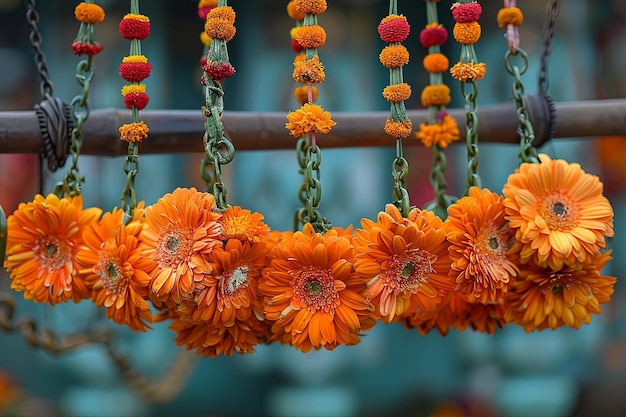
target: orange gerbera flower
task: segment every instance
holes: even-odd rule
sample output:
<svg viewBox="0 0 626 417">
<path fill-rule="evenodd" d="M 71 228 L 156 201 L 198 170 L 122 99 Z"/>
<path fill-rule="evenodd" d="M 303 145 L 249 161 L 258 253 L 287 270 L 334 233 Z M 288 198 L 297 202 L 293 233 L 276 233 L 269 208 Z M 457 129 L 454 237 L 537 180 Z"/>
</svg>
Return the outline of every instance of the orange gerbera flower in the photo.
<svg viewBox="0 0 626 417">
<path fill-rule="evenodd" d="M 494 302 L 502 297 L 507 290 L 510 282 L 517 274 L 516 257 L 508 252 L 513 243 L 514 230 L 509 229 L 505 216 L 503 198 L 487 189 L 471 187 L 468 195 L 461 198 L 448 208 L 449 215 L 444 223 L 447 238 L 450 244 L 449 251 L 451 262 L 450 276 L 457 282 L 457 290 L 468 295 L 483 304 Z"/>
<path fill-rule="evenodd" d="M 255 212 L 253 213 L 249 210 L 243 209 L 238 206 L 229 206 L 227 210 L 222 215 L 218 221 L 222 226 L 222 240 L 238 239 L 244 242 L 258 242 L 267 238 L 269 231 L 269 226 L 263 222 L 264 217 L 261 213 Z"/>
<path fill-rule="evenodd" d="M 425 315 L 434 312 L 442 301 L 444 295 L 453 290 L 454 284 L 448 277 L 450 262 L 447 243 L 441 220 L 430 211 L 413 209 L 407 218 L 403 218 L 399 210 L 393 204 L 387 204 L 385 212 L 379 212 L 376 222 L 363 218 L 361 222 L 362 229 L 356 229 L 355 245 L 356 251 L 355 269 L 368 283 L 368 297 L 371 303 L 376 306 L 383 320 L 387 322 L 396 321 L 402 317 L 418 312 Z"/>
<path fill-rule="evenodd" d="M 194 188 L 177 188 L 172 193 L 164 195 L 153 205 L 146 208 L 145 213 L 146 217 L 145 226 L 141 234 L 143 255 L 151 260 L 152 266 L 148 271 L 151 277 L 149 297 L 152 302 L 157 308 L 161 308 L 162 304 L 177 305 L 192 296 L 196 283 L 204 279 L 205 275 L 210 273 L 212 269 L 209 263 L 208 256 L 213 249 L 221 245 L 222 226 L 218 221 L 220 213 L 214 210 L 216 202 L 212 194 L 198 191 Z"/>
<path fill-rule="evenodd" d="M 508 322 L 513 322 L 521 326 L 528 332 L 549 328 L 553 330 L 564 325 L 572 328 L 579 329 L 581 323 L 588 325 L 591 321 L 591 314 L 599 314 L 601 310 L 601 305 L 610 301 L 610 297 L 614 291 L 615 277 L 603 276 L 599 273 L 605 265 L 611 259 L 610 250 L 587 258 L 581 267 L 572 267 L 568 266 L 556 271 L 544 268 L 533 263 L 528 264 L 526 268 L 521 270 L 518 279 L 512 281 L 510 290 L 505 296 L 505 300 L 508 306 L 505 317 Z"/>
<path fill-rule="evenodd" d="M 442 335 L 446 335 L 450 329 L 456 329 L 460 331 L 465 331 L 468 327 L 473 331 L 493 335 L 498 328 L 502 329 L 506 325 L 506 321 L 504 317 L 506 308 L 503 300 L 501 299 L 496 302 L 485 304 L 478 303 L 467 295 L 457 291 L 453 291 L 446 297 L 441 306 L 435 313 L 429 316 L 417 314 L 418 313 L 405 317 L 402 321 L 403 326 L 411 329 L 415 327 L 422 336 L 436 328 Z"/>
<path fill-rule="evenodd" d="M 90 296 L 89 292 L 84 283 L 77 275 L 77 268 L 75 261 L 77 251 L 82 242 L 81 231 L 90 224 L 97 221 L 102 211 L 98 207 L 83 209 L 83 200 L 81 195 L 72 197 L 68 196 L 61 198 L 52 193 L 46 196 L 36 195 L 32 202 L 21 203 L 18 208 L 7 220 L 8 233 L 6 256 L 4 265 L 10 275 L 12 289 L 24 293 L 24 299 L 31 299 L 35 302 L 47 302 L 53 305 L 71 300 L 77 302 Z"/>
<path fill-rule="evenodd" d="M 81 266 L 79 273 L 84 279 L 86 285 L 92 292 L 92 299 L 98 307 L 105 307 L 106 316 L 118 324 L 127 325 L 132 331 L 145 331 L 151 327 L 147 323 L 152 323 L 152 315 L 147 300 L 150 277 L 146 271 L 151 265 L 150 261 L 142 256 L 138 238 L 143 224 L 143 202 L 134 211 L 134 218 L 124 225 L 124 211 L 118 208 L 104 214 L 99 222 L 91 224 L 83 233 L 84 243 L 77 255 L 77 261 Z"/>
<path fill-rule="evenodd" d="M 175 341 L 178 346 L 185 346 L 185 350 L 190 350 L 195 349 L 197 355 L 216 358 L 220 355 L 224 355 L 231 356 L 235 353 L 243 354 L 254 352 L 254 346 L 259 343 L 260 335 L 264 334 L 265 328 L 261 321 L 249 321 L 251 327 L 242 330 L 242 326 L 215 326 L 206 322 L 201 322 L 181 320 L 177 312 L 170 310 L 169 317 L 171 320 L 169 327 L 176 335 Z"/>
<path fill-rule="evenodd" d="M 284 332 L 291 335 L 291 345 L 304 352 L 323 347 L 332 351 L 337 345 L 351 345 L 360 342 L 360 333 L 369 329 L 374 325 L 371 308 L 364 296 L 365 283 L 354 270 L 352 263 L 353 249 L 351 239 L 336 229 L 332 229 L 324 234 L 316 233 L 311 224 L 307 222 L 302 230 L 291 234 L 285 234 L 272 253 L 271 266 L 264 269 L 259 291 L 264 296 L 266 318 L 275 322 L 272 330 L 277 333 Z"/>
<path fill-rule="evenodd" d="M 510 227 L 516 230 L 516 237 L 521 262 L 525 263 L 532 259 L 539 265 L 557 270 L 566 265 L 584 262 L 587 257 L 606 247 L 605 237 L 613 237 L 613 210 L 609 201 L 603 194 L 603 186 L 598 177 L 584 172 L 579 164 L 575 163 L 570 164 L 564 160 L 553 160 L 545 154 L 539 154 L 540 164 L 524 163 L 510 176 L 503 188 L 504 202 Z"/>
</svg>

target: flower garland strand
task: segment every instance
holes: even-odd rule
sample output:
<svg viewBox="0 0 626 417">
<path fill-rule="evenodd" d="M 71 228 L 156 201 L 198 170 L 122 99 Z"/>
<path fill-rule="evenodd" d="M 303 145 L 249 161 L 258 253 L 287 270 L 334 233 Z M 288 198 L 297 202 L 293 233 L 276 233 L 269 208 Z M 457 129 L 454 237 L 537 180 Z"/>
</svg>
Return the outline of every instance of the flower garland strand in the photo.
<svg viewBox="0 0 626 417">
<path fill-rule="evenodd" d="M 427 48 L 428 52 L 423 61 L 424 68 L 429 74 L 429 85 L 422 90 L 422 104 L 429 109 L 429 117 L 427 123 L 420 123 L 419 130 L 414 134 L 424 146 L 432 148 L 433 155 L 433 161 L 430 173 L 430 180 L 435 192 L 435 199 L 425 207 L 434 210 L 443 220 L 447 215 L 447 207 L 457 199 L 446 195 L 447 183 L 444 175 L 447 165 L 447 161 L 442 149 L 460 138 L 460 133 L 455 119 L 447 112 L 446 107 L 450 101 L 450 88 L 443 83 L 443 73 L 449 69 L 449 60 L 441 51 L 441 45 L 448 39 L 448 32 L 438 21 L 437 6 L 440 0 L 428 0 L 426 4 L 427 24 L 420 34 L 420 41 L 423 47 Z"/>
<path fill-rule="evenodd" d="M 290 30 L 290 36 L 291 40 L 290 44 L 292 49 L 296 55 L 295 60 L 306 59 L 305 53 L 305 49 L 297 40 L 298 33 L 304 21 L 305 14 L 298 11 L 294 0 L 290 0 L 287 6 L 287 14 L 296 23 Z M 306 83 L 299 83 L 294 89 L 294 97 L 301 106 L 308 103 L 308 88 Z M 318 92 L 317 87 L 313 85 L 311 88 L 312 96 L 312 103 L 318 100 Z"/>
<path fill-rule="evenodd" d="M 304 16 L 302 23 L 294 34 L 294 38 L 298 45 L 304 49 L 304 54 L 297 55 L 294 61 L 294 70 L 291 76 L 295 82 L 306 85 L 306 100 L 298 110 L 287 113 L 287 122 L 285 126 L 297 140 L 296 149 L 298 161 L 301 167 L 300 171 L 303 176 L 303 181 L 298 195 L 304 206 L 296 212 L 294 223 L 294 229 L 298 230 L 304 224 L 311 223 L 317 232 L 323 232 L 331 229 L 331 225 L 327 218 L 323 217 L 319 211 L 321 196 L 320 168 L 321 162 L 321 151 L 317 144 L 317 134 L 328 134 L 337 123 L 331 119 L 331 113 L 323 109 L 320 105 L 314 104 L 315 98 L 313 84 L 322 83 L 325 79 L 324 68 L 318 54 L 318 49 L 326 43 L 326 33 L 322 26 L 318 25 L 317 16 L 325 12 L 327 8 L 326 0 L 294 0 L 292 6 L 287 10 L 290 15 Z"/>
<path fill-rule="evenodd" d="M 213 166 L 212 193 L 216 199 L 217 210 L 227 210 L 226 198 L 227 190 L 222 181 L 221 166 L 229 163 L 235 158 L 235 150 L 233 145 L 226 137 L 221 119 L 224 107 L 223 102 L 224 91 L 222 85 L 223 80 L 234 75 L 235 69 L 229 61 L 227 43 L 235 36 L 236 30 L 234 23 L 236 15 L 235 11 L 228 5 L 226 0 L 219 0 L 214 8 L 208 5 L 213 3 L 200 3 L 205 5 L 204 10 L 210 7 L 206 16 L 205 33 L 210 42 L 206 58 L 201 61 L 203 72 L 201 80 L 204 87 L 205 99 L 205 105 L 202 110 L 205 121 L 204 147 L 205 153 L 202 170 L 203 176 L 209 166 Z"/>
<path fill-rule="evenodd" d="M 390 82 L 383 92 L 385 99 L 391 103 L 390 113 L 384 125 L 384 132 L 396 139 L 396 156 L 392 165 L 392 172 L 394 183 L 392 198 L 393 204 L 397 206 L 404 216 L 408 215 L 410 204 L 408 193 L 406 189 L 406 178 L 408 174 L 408 162 L 403 156 L 402 139 L 408 137 L 412 130 L 412 123 L 407 115 L 405 100 L 410 97 L 411 89 L 409 85 L 403 81 L 403 72 L 402 67 L 409 62 L 409 53 L 406 47 L 401 44 L 408 36 L 410 28 L 405 16 L 397 14 L 397 0 L 390 0 L 388 16 L 383 18 L 378 27 L 378 32 L 381 39 L 387 43 L 379 55 L 379 60 L 384 67 L 389 68 Z"/>
<path fill-rule="evenodd" d="M 456 41 L 461 44 L 460 59 L 450 70 L 452 77 L 461 82 L 461 91 L 464 97 L 466 112 L 466 141 L 468 165 L 467 174 L 466 195 L 472 185 L 481 188 L 481 183 L 478 171 L 478 117 L 476 112 L 478 89 L 476 81 L 483 79 L 486 72 L 486 67 L 484 63 L 478 61 L 474 47 L 474 43 L 478 41 L 481 35 L 481 27 L 478 20 L 482 12 L 482 7 L 478 2 L 470 0 L 464 0 L 460 2 L 453 3 L 451 10 L 455 23 L 453 30 L 453 35 Z M 472 91 L 466 91 L 469 85 Z"/>
<path fill-rule="evenodd" d="M 22 203 L 6 220 L 6 254 L 3 264 L 9 274 L 12 289 L 23 293 L 26 300 L 54 305 L 72 300 L 77 303 L 92 296 L 84 281 L 78 273 L 80 266 L 77 260 L 77 251 L 84 243 L 82 232 L 86 227 L 96 222 L 102 212 L 100 208 L 83 208 L 81 189 L 84 178 L 79 174 L 77 164 L 83 139 L 82 126 L 89 116 L 88 94 L 95 71 L 91 61 L 103 48 L 95 41 L 94 25 L 103 21 L 105 17 L 104 9 L 88 0 L 77 5 L 73 13 L 80 24 L 77 36 L 70 46 L 77 56 L 87 55 L 86 59 L 80 61 L 76 69 L 76 80 L 82 88 L 82 94 L 78 95 L 71 101 L 70 110 L 75 123 L 71 133 L 70 151 L 72 163 L 64 179 L 55 186 L 53 191 L 46 196 L 37 193 L 31 202 Z M 0 225 L 0 233 L 3 233 L 4 225 Z"/>
<path fill-rule="evenodd" d="M 500 9 L 497 15 L 497 21 L 499 28 L 507 28 L 507 37 L 508 49 L 505 55 L 505 68 L 509 74 L 514 77 L 514 82 L 512 86 L 512 93 L 516 106 L 518 119 L 520 139 L 520 157 L 523 162 L 538 163 L 538 158 L 537 153 L 533 145 L 535 138 L 534 128 L 527 112 L 524 102 L 524 93 L 525 89 L 521 77 L 525 73 L 528 68 L 528 58 L 526 52 L 520 48 L 519 27 L 523 21 L 523 15 L 520 9 L 515 6 L 515 0 L 505 0 L 505 7 Z M 514 57 L 519 57 L 522 61 L 522 68 L 512 62 Z"/>
<path fill-rule="evenodd" d="M 70 104 L 70 111 L 74 124 L 70 139 L 70 153 L 72 160 L 64 179 L 55 185 L 53 192 L 60 197 L 67 195 L 75 196 L 80 194 L 82 185 L 85 180 L 79 172 L 78 165 L 78 159 L 83 142 L 82 126 L 89 116 L 90 112 L 88 97 L 91 83 L 95 74 L 95 69 L 92 64 L 94 56 L 101 52 L 103 48 L 95 39 L 95 25 L 103 21 L 105 17 L 105 13 L 103 9 L 92 1 L 78 3 L 74 11 L 75 18 L 80 22 L 78 33 L 71 45 L 74 54 L 78 56 L 87 56 L 77 64 L 75 78 L 82 90 L 82 94 L 75 96 Z"/>
<path fill-rule="evenodd" d="M 125 214 L 124 222 L 130 222 L 134 217 L 134 211 L 137 206 L 137 198 L 134 186 L 135 179 L 139 171 L 139 165 L 138 144 L 148 137 L 149 128 L 140 118 L 139 111 L 144 109 L 149 101 L 149 96 L 146 92 L 146 86 L 142 81 L 150 75 L 152 68 L 146 57 L 142 55 L 141 42 L 150 35 L 150 21 L 148 17 L 139 13 L 139 0 L 130 0 L 130 12 L 123 17 L 119 24 L 119 33 L 125 39 L 130 40 L 130 54 L 122 59 L 119 69 L 120 76 L 129 84 L 124 85 L 121 91 L 125 107 L 131 110 L 131 123 L 124 124 L 119 128 L 120 139 L 128 143 L 128 150 L 124 166 L 124 171 L 126 175 L 126 183 L 121 195 L 121 206 Z"/>
</svg>

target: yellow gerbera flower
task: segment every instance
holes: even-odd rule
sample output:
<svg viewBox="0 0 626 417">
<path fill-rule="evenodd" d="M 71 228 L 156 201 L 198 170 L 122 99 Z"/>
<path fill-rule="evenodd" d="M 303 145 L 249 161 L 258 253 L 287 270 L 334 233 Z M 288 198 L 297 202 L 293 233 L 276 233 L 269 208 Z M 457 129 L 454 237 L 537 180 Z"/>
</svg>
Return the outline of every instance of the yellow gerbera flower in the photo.
<svg viewBox="0 0 626 417">
<path fill-rule="evenodd" d="M 607 245 L 605 238 L 613 236 L 613 210 L 609 201 L 603 194 L 603 186 L 598 177 L 584 172 L 579 164 L 567 162 L 563 160 L 553 160 L 545 154 L 539 154 L 540 164 L 524 163 L 509 177 L 503 188 L 505 208 L 510 227 L 516 230 L 516 243 L 521 262 L 525 263 L 531 260 L 542 266 L 557 270 L 566 265 L 571 265 L 584 262 L 588 256 L 592 256 Z"/>
<path fill-rule="evenodd" d="M 521 326 L 528 332 L 549 328 L 553 330 L 564 325 L 577 329 L 583 324 L 589 324 L 591 320 L 591 314 L 599 314 L 602 310 L 600 305 L 609 302 L 614 291 L 615 277 L 602 276 L 600 272 L 605 265 L 611 258 L 611 250 L 587 258 L 582 266 L 572 267 L 567 266 L 556 271 L 531 263 L 521 270 L 518 278 L 512 281 L 510 291 L 504 296 L 507 307 L 505 318 L 508 322 L 513 322 Z"/>
</svg>

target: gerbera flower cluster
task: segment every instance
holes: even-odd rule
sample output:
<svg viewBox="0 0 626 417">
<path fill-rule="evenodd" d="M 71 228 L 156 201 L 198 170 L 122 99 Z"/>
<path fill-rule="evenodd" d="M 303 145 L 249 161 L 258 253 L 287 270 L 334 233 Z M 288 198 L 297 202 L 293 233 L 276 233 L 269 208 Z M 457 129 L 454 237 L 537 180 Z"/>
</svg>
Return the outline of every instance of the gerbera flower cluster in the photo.
<svg viewBox="0 0 626 417">
<path fill-rule="evenodd" d="M 466 82 L 470 80 L 480 80 L 485 77 L 486 69 L 486 65 L 478 60 L 473 46 L 479 39 L 481 35 L 481 27 L 478 20 L 482 12 L 482 7 L 477 1 L 464 1 L 452 4 L 452 15 L 455 21 L 453 31 L 453 35 L 456 41 L 461 44 L 461 51 L 460 60 L 449 69 L 452 77 L 462 82 Z"/>
<path fill-rule="evenodd" d="M 83 55 L 94 56 L 101 52 L 103 48 L 99 43 L 95 41 L 95 34 L 94 25 L 103 21 L 105 17 L 105 13 L 102 7 L 90 1 L 78 3 L 75 9 L 75 17 L 80 23 L 79 31 L 76 38 L 71 45 L 74 55 Z"/>
<path fill-rule="evenodd" d="M 138 0 L 132 0 L 131 5 L 131 12 L 127 14 L 119 21 L 119 32 L 122 37 L 130 41 L 130 54 L 122 59 L 119 69 L 119 74 L 128 84 L 124 85 L 121 90 L 125 107 L 132 110 L 132 119 L 130 123 L 123 124 L 119 129 L 121 140 L 131 143 L 141 142 L 148 137 L 149 128 L 139 117 L 139 111 L 144 109 L 149 102 L 149 96 L 146 92 L 146 86 L 142 81 L 149 77 L 152 67 L 148 60 L 141 52 L 141 41 L 147 38 L 150 33 L 150 21 L 148 17 L 139 13 Z"/>
<path fill-rule="evenodd" d="M 412 130 L 412 123 L 407 115 L 405 101 L 411 97 L 411 86 L 403 81 L 402 67 L 409 63 L 409 53 L 406 47 L 402 44 L 407 38 L 410 32 L 410 26 L 405 16 L 393 12 L 381 19 L 378 29 L 379 37 L 387 44 L 379 55 L 379 60 L 384 67 L 389 68 L 390 74 L 390 83 L 383 91 L 383 96 L 391 105 L 390 114 L 385 123 L 384 129 L 387 134 L 395 138 L 405 138 L 409 136 Z"/>
<path fill-rule="evenodd" d="M 456 120 L 448 114 L 446 107 L 450 102 L 450 89 L 443 81 L 443 73 L 449 69 L 449 60 L 441 51 L 441 45 L 448 39 L 447 31 L 438 21 L 437 7 L 438 1 L 430 0 L 426 2 L 428 24 L 420 33 L 420 40 L 423 46 L 429 51 L 423 60 L 423 66 L 429 75 L 429 85 L 422 90 L 421 100 L 423 106 L 429 108 L 429 120 L 425 123 L 420 123 L 419 130 L 414 134 L 427 148 L 435 145 L 441 148 L 445 148 L 451 143 L 459 139 L 460 135 Z"/>
<path fill-rule="evenodd" d="M 579 164 L 551 158 L 544 154 L 539 154 L 540 163 L 523 163 L 509 178 L 503 189 L 505 209 L 510 228 L 515 232 L 515 243 L 512 249 L 522 266 L 519 279 L 513 282 L 507 300 L 508 305 L 507 319 L 521 325 L 527 330 L 549 328 L 553 329 L 562 325 L 576 328 L 591 321 L 591 314 L 600 313 L 600 305 L 607 302 L 613 292 L 614 278 L 600 275 L 600 271 L 610 258 L 610 251 L 606 251 L 606 239 L 613 236 L 613 210 L 608 200 L 603 194 L 603 185 L 597 176 L 585 172 Z"/>
<path fill-rule="evenodd" d="M 326 0 L 291 0 L 286 8 L 290 17 L 299 22 L 292 32 L 292 46 L 298 53 L 294 59 L 294 70 L 292 74 L 293 80 L 297 83 L 303 84 L 302 88 L 294 90 L 294 95 L 301 105 L 298 110 L 288 113 L 286 127 L 294 138 L 310 137 L 313 146 L 316 142 L 316 133 L 328 134 L 337 123 L 331 119 L 331 113 L 323 109 L 323 107 L 314 103 L 317 99 L 317 89 L 312 85 L 324 82 L 325 78 L 324 68 L 318 54 L 318 49 L 326 43 L 326 32 L 318 23 L 317 17 L 325 12 L 327 8 Z"/>
</svg>

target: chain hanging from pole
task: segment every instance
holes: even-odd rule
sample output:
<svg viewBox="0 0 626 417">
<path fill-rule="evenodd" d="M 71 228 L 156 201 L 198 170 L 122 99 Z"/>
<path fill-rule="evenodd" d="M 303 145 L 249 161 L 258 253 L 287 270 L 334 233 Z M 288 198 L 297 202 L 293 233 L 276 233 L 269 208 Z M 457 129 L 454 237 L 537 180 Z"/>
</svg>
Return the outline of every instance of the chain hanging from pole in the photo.
<svg viewBox="0 0 626 417">
<path fill-rule="evenodd" d="M 221 120 L 224 108 L 223 98 L 224 92 L 222 85 L 223 80 L 234 75 L 235 71 L 229 60 L 227 44 L 235 35 L 235 29 L 234 25 L 235 15 L 230 9 L 226 0 L 219 0 L 216 7 L 206 13 L 205 33 L 210 40 L 210 46 L 204 50 L 208 52 L 201 62 L 203 73 L 201 81 L 204 87 L 205 104 L 202 108 L 202 113 L 205 119 L 205 131 L 203 139 L 205 155 L 201 164 L 201 177 L 206 183 L 206 189 L 214 195 L 217 210 L 225 211 L 228 205 L 226 200 L 227 190 L 222 180 L 222 166 L 231 162 L 235 156 L 235 148 L 231 141 L 226 137 L 223 124 Z M 220 25 L 223 20 L 228 25 Z"/>
<path fill-rule="evenodd" d="M 70 134 L 73 124 L 69 106 L 59 98 L 54 96 L 54 85 L 50 78 L 46 58 L 42 46 L 43 40 L 38 28 L 39 18 L 35 0 L 26 0 L 26 19 L 30 28 L 29 41 L 35 52 L 34 59 L 40 80 L 40 87 L 41 101 L 33 107 L 37 115 L 44 146 L 43 158 L 47 161 L 48 170 L 53 172 L 64 165 L 70 150 Z"/>
<path fill-rule="evenodd" d="M 556 29 L 556 21 L 559 14 L 560 6 L 559 0 L 549 0 L 546 7 L 547 13 L 543 28 L 543 42 L 541 46 L 540 63 L 540 68 L 538 76 L 539 93 L 543 96 L 547 103 L 549 111 L 548 130 L 547 128 L 548 140 L 552 139 L 554 136 L 556 121 L 556 113 L 553 99 L 548 95 L 549 81 L 549 60 L 552 49 L 552 42 Z"/>
</svg>

